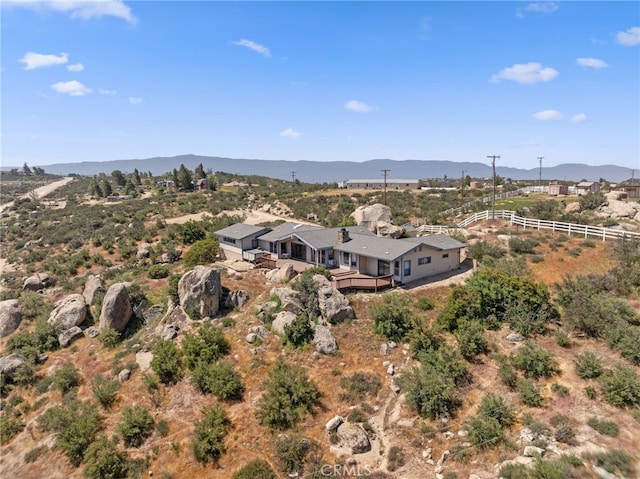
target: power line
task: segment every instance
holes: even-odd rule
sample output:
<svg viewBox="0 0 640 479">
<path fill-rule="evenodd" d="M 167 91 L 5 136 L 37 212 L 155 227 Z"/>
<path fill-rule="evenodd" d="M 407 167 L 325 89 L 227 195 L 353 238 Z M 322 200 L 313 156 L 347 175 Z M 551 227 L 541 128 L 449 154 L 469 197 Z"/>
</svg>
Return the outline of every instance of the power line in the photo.
<svg viewBox="0 0 640 479">
<path fill-rule="evenodd" d="M 384 200 L 383 200 L 385 207 L 387 204 L 387 173 L 392 170 L 386 169 L 382 169 L 381 171 L 383 172 L 384 178 Z"/>
<path fill-rule="evenodd" d="M 295 176 L 297 172 L 295 171 L 291 171 L 292 182 L 295 182 Z"/>
<path fill-rule="evenodd" d="M 495 220 L 495 208 L 496 186 L 496 179 L 495 160 L 500 158 L 500 156 L 498 155 L 487 155 L 487 158 L 491 158 L 492 160 L 493 181 L 492 200 L 492 220 Z"/>
<path fill-rule="evenodd" d="M 537 158 L 539 161 L 539 186 L 542 186 L 542 160 L 545 158 L 542 156 L 538 156 Z"/>
</svg>

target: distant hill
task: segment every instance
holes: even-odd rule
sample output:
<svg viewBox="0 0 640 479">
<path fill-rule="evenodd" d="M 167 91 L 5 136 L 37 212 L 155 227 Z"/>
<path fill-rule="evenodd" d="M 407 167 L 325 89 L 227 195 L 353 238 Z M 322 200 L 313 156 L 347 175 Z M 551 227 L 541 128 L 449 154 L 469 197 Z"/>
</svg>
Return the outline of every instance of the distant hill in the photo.
<svg viewBox="0 0 640 479">
<path fill-rule="evenodd" d="M 193 155 L 189 154 L 171 157 L 159 157 L 144 159 L 133 159 L 98 162 L 60 163 L 42 166 L 47 173 L 66 175 L 70 173 L 89 176 L 103 172 L 108 174 L 115 170 L 120 170 L 126 173 L 137 169 L 142 172 L 151 171 L 153 175 L 160 175 L 178 168 L 182 164 L 192 170 L 201 162 L 205 169 L 243 175 L 255 175 L 283 179 L 291 179 L 294 171 L 295 178 L 308 183 L 338 182 L 350 179 L 366 179 L 381 178 L 383 169 L 389 170 L 388 179 L 406 179 L 441 178 L 445 176 L 452 178 L 460 177 L 463 169 L 465 174 L 475 178 L 488 178 L 492 176 L 491 165 L 475 162 L 461 162 L 426 160 L 404 160 L 376 159 L 363 162 L 331 161 L 324 162 L 310 161 L 289 161 L 227 158 Z M 581 164 L 562 164 L 557 166 L 542 168 L 542 179 L 547 180 L 576 181 L 584 180 L 596 181 L 602 178 L 615 182 L 631 178 L 631 169 L 612 165 L 592 166 Z M 496 175 L 517 180 L 534 180 L 539 178 L 539 168 L 521 169 L 503 166 L 496 166 Z M 6 170 L 13 167 L 2 167 Z"/>
</svg>

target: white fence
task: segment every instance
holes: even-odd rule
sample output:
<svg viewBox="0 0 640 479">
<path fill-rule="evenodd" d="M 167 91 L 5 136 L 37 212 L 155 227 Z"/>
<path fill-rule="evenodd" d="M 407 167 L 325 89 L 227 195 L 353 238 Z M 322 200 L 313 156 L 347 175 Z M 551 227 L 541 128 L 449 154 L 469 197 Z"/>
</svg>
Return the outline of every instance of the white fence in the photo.
<svg viewBox="0 0 640 479">
<path fill-rule="evenodd" d="M 494 219 L 506 219 L 511 223 L 523 227 L 523 229 L 548 230 L 555 232 L 565 233 L 569 235 L 579 235 L 585 238 L 591 237 L 601 239 L 603 242 L 609 239 L 634 238 L 640 239 L 640 233 L 601 227 L 528 218 L 516 215 L 515 211 L 503 210 L 497 210 L 494 212 L 490 210 L 476 213 L 465 219 L 456 225 L 452 226 L 437 226 L 423 225 L 416 228 L 419 233 L 425 233 L 429 234 L 440 233 L 445 233 L 453 231 L 457 228 L 465 228 L 474 223 Z"/>
</svg>

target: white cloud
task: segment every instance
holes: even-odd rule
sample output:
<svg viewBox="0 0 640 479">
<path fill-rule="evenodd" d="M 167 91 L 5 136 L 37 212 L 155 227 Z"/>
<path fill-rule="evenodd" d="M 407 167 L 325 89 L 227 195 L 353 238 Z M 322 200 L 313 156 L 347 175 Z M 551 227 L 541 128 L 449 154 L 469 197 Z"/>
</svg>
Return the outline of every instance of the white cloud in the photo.
<svg viewBox="0 0 640 479">
<path fill-rule="evenodd" d="M 553 13 L 559 9 L 560 7 L 558 2 L 537 2 L 535 3 L 529 3 L 526 7 L 520 8 L 516 11 L 516 16 L 522 19 L 525 15 L 525 13 L 532 13 L 549 14 Z"/>
<path fill-rule="evenodd" d="M 117 94 L 117 91 L 115 90 L 111 90 L 100 88 L 99 87 L 98 92 L 99 94 L 109 96 L 113 96 Z"/>
<path fill-rule="evenodd" d="M 80 63 L 75 64 L 67 65 L 67 69 L 72 72 L 79 72 L 84 70 L 84 65 Z"/>
<path fill-rule="evenodd" d="M 129 97 L 128 100 L 130 104 L 134 105 L 138 105 L 142 103 L 143 101 L 143 99 L 138 97 Z"/>
<path fill-rule="evenodd" d="M 60 53 L 59 55 L 51 54 L 41 54 L 32 52 L 28 52 L 18 61 L 25 64 L 24 69 L 29 70 L 48 67 L 53 65 L 64 64 L 68 62 L 68 53 Z"/>
<path fill-rule="evenodd" d="M 580 113 L 572 116 L 571 121 L 577 123 L 582 123 L 588 121 L 588 118 L 586 114 L 582 113 Z"/>
<path fill-rule="evenodd" d="M 559 111 L 555 110 L 545 110 L 534 113 L 533 116 L 534 118 L 541 121 L 551 121 L 563 119 L 563 115 Z"/>
<path fill-rule="evenodd" d="M 374 108 L 363 102 L 355 100 L 350 100 L 344 104 L 344 108 L 350 111 L 362 113 L 367 113 L 373 110 Z"/>
<path fill-rule="evenodd" d="M 280 136 L 284 137 L 293 138 L 297 138 L 301 136 L 301 133 L 298 132 L 291 128 L 288 128 L 280 132 Z"/>
<path fill-rule="evenodd" d="M 252 41 L 246 39 L 242 39 L 238 41 L 232 42 L 235 45 L 242 46 L 247 48 L 266 57 L 271 57 L 271 54 L 268 48 L 262 45 L 256 43 Z"/>
<path fill-rule="evenodd" d="M 636 26 L 630 28 L 625 31 L 618 32 L 616 36 L 617 42 L 625 46 L 634 46 L 640 44 L 640 27 Z"/>
<path fill-rule="evenodd" d="M 532 62 L 522 64 L 514 64 L 513 66 L 502 69 L 498 74 L 492 76 L 491 81 L 496 83 L 502 80 L 510 80 L 525 84 L 530 84 L 550 81 L 556 77 L 559 74 L 557 70 L 549 67 L 543 67 L 540 63 Z"/>
<path fill-rule="evenodd" d="M 609 66 L 607 63 L 602 60 L 593 58 L 577 58 L 576 61 L 577 64 L 584 67 L 594 68 L 596 69 L 605 68 Z"/>
<path fill-rule="evenodd" d="M 5 0 L 4 5 L 11 7 L 18 7 L 25 8 L 37 11 L 46 11 L 51 10 L 59 12 L 68 13 L 72 18 L 85 20 L 107 16 L 111 16 L 121 18 L 130 23 L 136 23 L 137 19 L 132 13 L 130 8 L 121 0 Z"/>
<path fill-rule="evenodd" d="M 91 93 L 92 90 L 81 83 L 77 81 L 73 80 L 71 81 L 63 82 L 59 82 L 52 85 L 51 86 L 52 89 L 59 93 L 66 94 L 72 96 L 83 96 Z"/>
</svg>

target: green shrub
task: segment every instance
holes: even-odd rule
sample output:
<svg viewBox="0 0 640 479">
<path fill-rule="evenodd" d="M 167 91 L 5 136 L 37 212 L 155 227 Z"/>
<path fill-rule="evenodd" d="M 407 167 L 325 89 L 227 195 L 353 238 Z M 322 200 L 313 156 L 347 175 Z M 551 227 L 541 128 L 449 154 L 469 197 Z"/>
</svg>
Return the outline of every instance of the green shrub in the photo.
<svg viewBox="0 0 640 479">
<path fill-rule="evenodd" d="M 585 394 L 589 399 L 594 400 L 596 399 L 597 395 L 595 388 L 592 387 L 592 386 L 588 386 L 584 388 Z"/>
<path fill-rule="evenodd" d="M 310 323 L 309 319 L 305 313 L 296 317 L 291 324 L 285 325 L 283 338 L 285 342 L 291 345 L 295 348 L 301 347 L 309 343 L 313 340 L 314 330 Z"/>
<path fill-rule="evenodd" d="M 544 400 L 542 396 L 535 383 L 530 379 L 517 379 L 515 388 L 524 404 L 528 406 L 535 407 L 540 407 L 544 405 Z"/>
<path fill-rule="evenodd" d="M 166 420 L 162 419 L 157 422 L 155 428 L 158 433 L 161 437 L 167 437 L 169 432 L 169 424 Z"/>
<path fill-rule="evenodd" d="M 123 412 L 121 419 L 116 429 L 122 437 L 125 446 L 130 447 L 139 447 L 149 435 L 153 432 L 154 426 L 154 421 L 147 409 L 141 406 L 134 406 L 132 407 L 126 407 Z"/>
<path fill-rule="evenodd" d="M 24 460 L 25 463 L 32 463 L 36 461 L 44 454 L 49 451 L 49 446 L 43 445 L 32 449 L 25 453 Z"/>
<path fill-rule="evenodd" d="M 554 335 L 556 340 L 556 344 L 561 347 L 565 348 L 569 348 L 571 346 L 571 342 L 569 337 L 567 333 L 566 332 L 562 330 L 557 330 Z"/>
<path fill-rule="evenodd" d="M 151 362 L 151 367 L 163 384 L 175 384 L 180 378 L 182 370 L 182 362 L 180 353 L 172 341 L 160 340 L 153 351 L 153 358 Z"/>
<path fill-rule="evenodd" d="M 199 362 L 193 371 L 192 380 L 197 388 L 203 393 L 211 393 L 219 398 L 223 400 L 241 400 L 244 389 L 242 380 L 239 374 L 234 368 L 232 364 L 227 361 L 220 360 L 212 363 Z"/>
<path fill-rule="evenodd" d="M 524 372 L 527 377 L 535 378 L 542 377 L 548 377 L 558 373 L 559 370 L 557 362 L 551 352 L 539 346 L 532 342 L 527 341 L 520 347 L 512 359 L 514 367 Z"/>
<path fill-rule="evenodd" d="M 477 320 L 460 320 L 458 323 L 458 328 L 454 333 L 458 343 L 458 347 L 463 357 L 468 361 L 472 362 L 481 354 L 486 354 L 488 351 L 488 342 L 484 333 L 484 328 L 481 322 Z"/>
<path fill-rule="evenodd" d="M 260 459 L 256 459 L 249 462 L 233 474 L 232 479 L 278 479 L 276 474 L 266 461 Z"/>
<path fill-rule="evenodd" d="M 490 417 L 495 419 L 502 428 L 508 427 L 515 423 L 516 416 L 511 407 L 507 404 L 502 396 L 492 393 L 488 393 L 483 398 L 476 414 L 481 417 Z"/>
<path fill-rule="evenodd" d="M 72 363 L 66 362 L 53 374 L 53 384 L 55 388 L 59 390 L 62 395 L 64 395 L 68 392 L 78 387 L 82 383 L 82 378 L 79 372 Z"/>
<path fill-rule="evenodd" d="M 389 448 L 387 455 L 387 471 L 394 472 L 405 464 L 406 460 L 404 452 L 399 446 L 394 445 Z"/>
<path fill-rule="evenodd" d="M 9 352 L 22 354 L 33 363 L 36 363 L 39 355 L 57 349 L 59 345 L 57 337 L 59 332 L 56 327 L 49 325 L 45 318 L 40 318 L 36 323 L 35 331 L 20 331 L 10 336 L 7 340 L 6 347 Z"/>
<path fill-rule="evenodd" d="M 108 409 L 112 406 L 116 399 L 118 390 L 120 385 L 118 381 L 106 379 L 103 375 L 97 375 L 94 379 L 92 385 L 92 391 L 94 396 L 104 409 Z"/>
<path fill-rule="evenodd" d="M 345 376 L 340 379 L 340 387 L 346 391 L 340 394 L 340 398 L 347 401 L 351 401 L 370 396 L 375 398 L 382 387 L 382 383 L 378 376 L 367 373 L 356 372 L 349 376 Z"/>
<path fill-rule="evenodd" d="M 214 263 L 216 260 L 218 255 L 219 247 L 218 243 L 212 239 L 202 239 L 195 242 L 184 255 L 183 259 L 184 267 L 191 268 L 197 265 L 204 265 Z"/>
<path fill-rule="evenodd" d="M 574 360 L 574 364 L 576 372 L 580 377 L 584 379 L 597 378 L 601 376 L 604 371 L 604 363 L 601 357 L 596 353 L 592 351 L 584 351 L 584 352 L 577 354 Z"/>
<path fill-rule="evenodd" d="M 509 238 L 509 249 L 511 253 L 518 254 L 535 254 L 535 247 L 539 245 L 538 241 L 533 238 L 527 238 L 523 239 L 515 237 Z"/>
<path fill-rule="evenodd" d="M 614 368 L 606 370 L 599 378 L 600 386 L 602 394 L 605 400 L 616 407 L 634 407 L 640 405 L 640 381 L 635 370 L 622 364 L 616 364 Z"/>
<path fill-rule="evenodd" d="M 307 413 L 313 411 L 319 402 L 320 394 L 315 384 L 308 379 L 304 370 L 297 366 L 288 364 L 279 356 L 265 384 L 266 390 L 258 405 L 257 416 L 262 424 L 272 429 L 287 429 L 293 426 Z"/>
<path fill-rule="evenodd" d="M 425 311 L 434 309 L 435 305 L 434 301 L 427 297 L 422 297 L 418 299 L 417 303 L 417 307 L 422 310 Z"/>
<path fill-rule="evenodd" d="M 112 328 L 106 328 L 101 331 L 98 337 L 98 339 L 105 348 L 112 349 L 116 347 L 120 343 L 121 339 L 120 333 L 116 330 Z"/>
<path fill-rule="evenodd" d="M 213 362 L 219 359 L 230 351 L 230 346 L 224 335 L 222 328 L 213 325 L 209 321 L 201 326 L 195 334 L 191 333 L 186 333 L 181 344 L 185 364 L 189 369 L 193 370 L 200 360 L 207 363 Z"/>
<path fill-rule="evenodd" d="M 399 306 L 388 302 L 382 304 L 374 305 L 369 308 L 369 311 L 373 320 L 374 327 L 374 331 L 378 334 L 392 341 L 401 341 L 412 327 L 412 323 L 411 314 L 408 308 Z"/>
<path fill-rule="evenodd" d="M 87 447 L 93 442 L 97 433 L 101 429 L 102 420 L 95 406 L 88 401 L 80 402 L 74 400 L 63 406 L 54 406 L 43 413 L 38 419 L 38 427 L 45 431 L 52 431 L 56 433 L 56 447 L 64 452 L 74 466 L 78 466 L 82 460 Z"/>
<path fill-rule="evenodd" d="M 518 376 L 515 370 L 508 357 L 501 355 L 495 355 L 495 358 L 498 364 L 499 370 L 498 369 L 499 375 L 505 385 L 512 389 L 515 389 L 517 384 Z"/>
<path fill-rule="evenodd" d="M 485 263 L 488 258 L 492 258 L 497 259 L 504 257 L 506 253 L 505 249 L 497 245 L 493 245 L 483 240 L 480 240 L 473 244 L 469 245 L 467 249 L 469 256 L 475 259 L 481 263 Z"/>
<path fill-rule="evenodd" d="M 555 392 L 559 392 L 562 396 L 568 397 L 570 394 L 570 390 L 565 386 L 561 384 L 557 383 L 553 383 L 551 386 L 551 390 Z"/>
<path fill-rule="evenodd" d="M 25 424 L 18 415 L 4 412 L 4 413 L 0 415 L 0 444 L 4 444 L 10 440 L 25 428 Z"/>
<path fill-rule="evenodd" d="M 604 434 L 613 437 L 617 437 L 619 432 L 619 428 L 617 424 L 613 422 L 609 421 L 602 421 L 594 417 L 590 417 L 587 423 L 590 427 L 602 434 Z"/>
<path fill-rule="evenodd" d="M 168 277 L 170 273 L 170 270 L 168 266 L 161 264 L 154 264 L 148 268 L 148 274 L 149 278 L 154 279 L 159 279 Z"/>
<path fill-rule="evenodd" d="M 106 478 L 113 479 L 127 478 L 127 455 L 124 451 L 118 450 L 116 439 L 110 439 L 105 436 L 100 436 L 97 440 L 90 444 L 84 454 L 85 465 L 83 473 L 87 479 L 102 479 Z"/>
<path fill-rule="evenodd" d="M 204 408 L 201 412 L 202 418 L 195 423 L 194 435 L 191 442 L 191 449 L 195 459 L 199 462 L 205 464 L 211 462 L 216 463 L 225 450 L 224 440 L 231 426 L 231 422 L 225 410 L 221 405 L 217 403 L 209 407 Z"/>
<path fill-rule="evenodd" d="M 477 415 L 468 420 L 466 423 L 466 427 L 468 430 L 470 443 L 482 449 L 487 448 L 494 447 L 504 440 L 503 428 L 498 421 L 493 417 Z"/>
<path fill-rule="evenodd" d="M 445 339 L 440 328 L 437 326 L 430 327 L 425 322 L 421 322 L 409 332 L 409 342 L 413 355 L 418 356 L 422 353 L 439 350 L 438 349 L 445 344 Z"/>
<path fill-rule="evenodd" d="M 311 451 L 312 445 L 311 441 L 303 437 L 292 434 L 279 434 L 275 441 L 275 451 L 280 470 L 284 473 L 290 475 L 295 474 L 302 475 L 305 464 L 305 460 Z"/>
<path fill-rule="evenodd" d="M 601 467 L 611 474 L 620 474 L 624 477 L 630 477 L 634 473 L 633 458 L 626 453 L 620 450 L 612 450 L 606 452 L 595 454 L 593 458 L 598 466 Z"/>
</svg>

